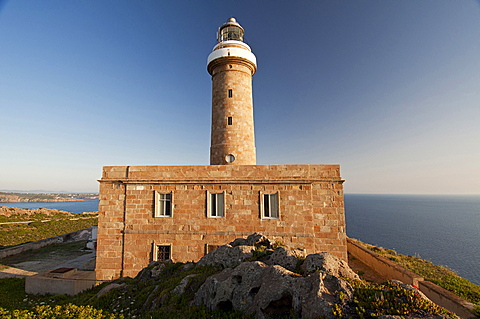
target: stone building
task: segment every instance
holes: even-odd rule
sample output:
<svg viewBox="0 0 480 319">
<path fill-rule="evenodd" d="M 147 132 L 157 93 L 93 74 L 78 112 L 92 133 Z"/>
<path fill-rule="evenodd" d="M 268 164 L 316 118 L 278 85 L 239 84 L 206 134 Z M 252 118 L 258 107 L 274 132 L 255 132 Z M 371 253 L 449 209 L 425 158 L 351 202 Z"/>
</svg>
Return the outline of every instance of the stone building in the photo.
<svg viewBox="0 0 480 319">
<path fill-rule="evenodd" d="M 182 262 L 196 261 L 208 252 L 239 237 L 244 237 L 255 232 L 260 232 L 271 238 L 294 247 L 304 248 L 308 253 L 321 252 L 330 252 L 343 259 L 347 259 L 343 187 L 339 165 L 256 165 L 256 155 L 254 135 L 252 88 L 252 77 L 257 68 L 256 57 L 243 39 L 244 29 L 231 17 L 217 32 L 218 43 L 208 58 L 207 70 L 212 75 L 212 117 L 210 165 L 180 166 L 104 166 L 100 187 L 99 222 L 97 250 L 97 280 L 110 280 L 125 276 L 134 276 L 152 261 L 171 259 Z"/>
</svg>

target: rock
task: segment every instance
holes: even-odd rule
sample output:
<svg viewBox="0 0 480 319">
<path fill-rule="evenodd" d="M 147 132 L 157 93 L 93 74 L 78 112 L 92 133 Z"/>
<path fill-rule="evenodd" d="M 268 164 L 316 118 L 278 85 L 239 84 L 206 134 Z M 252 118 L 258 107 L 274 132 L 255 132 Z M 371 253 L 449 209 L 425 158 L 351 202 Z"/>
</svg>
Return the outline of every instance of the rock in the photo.
<svg viewBox="0 0 480 319">
<path fill-rule="evenodd" d="M 122 288 L 123 287 L 127 285 L 124 283 L 120 284 L 116 283 L 112 283 L 102 288 L 96 295 L 98 297 L 100 297 L 106 294 L 110 291 L 114 289 Z"/>
<path fill-rule="evenodd" d="M 271 248 L 273 244 L 268 238 L 263 235 L 259 233 L 254 233 L 245 238 L 238 238 L 229 244 L 230 245 L 234 247 L 237 246 L 253 246 L 257 247 L 264 246 L 264 247 L 269 249 Z"/>
<path fill-rule="evenodd" d="M 67 243 L 88 240 L 91 236 L 92 231 L 91 228 L 87 228 L 80 231 L 70 232 L 72 233 L 65 234 L 63 238 L 63 242 Z"/>
<path fill-rule="evenodd" d="M 170 259 L 169 261 L 157 262 L 151 269 L 151 277 L 154 278 L 154 279 L 159 277 L 161 273 L 165 268 L 167 264 L 171 264 L 172 262 Z"/>
<path fill-rule="evenodd" d="M 196 293 L 194 301 L 196 305 L 204 304 L 211 309 L 228 311 L 234 309 L 250 314 L 254 314 L 257 318 L 276 317 L 294 314 L 300 318 L 316 318 L 321 317 L 334 318 L 332 310 L 336 304 L 341 303 L 341 307 L 348 307 L 347 302 L 352 299 L 353 293 L 352 287 L 342 279 L 323 273 L 313 273 L 307 277 L 302 277 L 278 265 L 267 265 L 259 261 L 242 263 L 234 269 L 226 269 L 220 273 L 209 277 Z M 341 291 L 345 296 L 341 302 L 336 295 Z"/>
<path fill-rule="evenodd" d="M 422 292 L 417 288 L 409 284 L 406 284 L 398 280 L 390 280 L 391 283 L 398 285 L 402 288 L 406 290 L 413 291 L 422 298 L 431 302 L 431 300 Z"/>
<path fill-rule="evenodd" d="M 148 267 L 143 269 L 137 274 L 136 279 L 138 279 L 142 281 L 147 280 L 153 279 L 157 279 L 165 268 L 167 264 L 172 264 L 173 262 L 172 260 L 168 260 L 166 261 L 155 261 L 151 263 Z"/>
<path fill-rule="evenodd" d="M 192 275 L 188 275 L 182 279 L 178 286 L 175 287 L 172 292 L 177 295 L 183 294 L 185 291 L 185 289 L 188 284 L 190 280 L 190 278 L 192 278 L 198 275 L 199 274 L 190 274 Z"/>
<path fill-rule="evenodd" d="M 220 247 L 209 253 L 201 258 L 197 264 L 198 266 L 221 265 L 223 268 L 234 267 L 238 265 L 246 259 L 253 256 L 254 246 L 239 246 L 233 247 L 228 244 Z"/>
<path fill-rule="evenodd" d="M 235 240 L 228 244 L 231 245 L 232 247 L 241 246 L 246 246 L 247 244 L 247 240 L 243 238 L 236 238 Z"/>
<path fill-rule="evenodd" d="M 271 248 L 273 243 L 266 237 L 263 235 L 259 233 L 254 233 L 250 235 L 249 235 L 246 240 L 247 244 L 245 245 L 258 247 L 263 246 L 267 248 Z"/>
<path fill-rule="evenodd" d="M 187 271 L 193 269 L 195 267 L 195 263 L 191 262 L 189 262 L 185 263 L 182 267 L 182 270 Z"/>
<path fill-rule="evenodd" d="M 294 249 L 287 247 L 280 246 L 274 249 L 273 254 L 266 258 L 264 261 L 267 265 L 279 265 L 291 271 L 295 271 L 298 263 L 304 259 L 306 254 L 304 250 L 298 249 Z"/>
<path fill-rule="evenodd" d="M 342 277 L 347 278 L 354 280 L 360 280 L 359 276 L 350 268 L 347 262 L 339 258 L 332 254 L 328 253 L 319 253 L 313 254 L 307 256 L 304 262 L 301 267 L 306 274 L 318 271 L 324 272 L 324 273 L 338 277 Z"/>
<path fill-rule="evenodd" d="M 255 260 L 255 262 L 244 262 L 234 269 L 228 268 L 219 273 L 209 277 L 199 289 L 195 295 L 194 303 L 197 305 L 203 304 L 212 309 L 229 311 L 233 308 L 240 310 L 245 310 L 244 308 L 250 304 L 260 288 L 261 284 L 261 277 L 263 274 L 262 270 L 268 266 L 263 263 Z"/>
</svg>

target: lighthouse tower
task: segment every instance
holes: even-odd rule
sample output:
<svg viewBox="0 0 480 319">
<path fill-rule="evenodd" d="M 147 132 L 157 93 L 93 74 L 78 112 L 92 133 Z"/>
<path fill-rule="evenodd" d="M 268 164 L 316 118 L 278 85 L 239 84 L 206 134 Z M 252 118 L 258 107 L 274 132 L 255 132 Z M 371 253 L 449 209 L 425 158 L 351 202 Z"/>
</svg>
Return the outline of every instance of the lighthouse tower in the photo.
<svg viewBox="0 0 480 319">
<path fill-rule="evenodd" d="M 218 43 L 208 57 L 207 69 L 212 78 L 212 118 L 210 160 L 210 165 L 256 165 L 256 154 L 254 132 L 252 88 L 252 77 L 256 70 L 256 58 L 247 44 L 243 40 L 244 30 L 234 18 L 231 18 L 218 29 L 217 38 Z"/>
</svg>

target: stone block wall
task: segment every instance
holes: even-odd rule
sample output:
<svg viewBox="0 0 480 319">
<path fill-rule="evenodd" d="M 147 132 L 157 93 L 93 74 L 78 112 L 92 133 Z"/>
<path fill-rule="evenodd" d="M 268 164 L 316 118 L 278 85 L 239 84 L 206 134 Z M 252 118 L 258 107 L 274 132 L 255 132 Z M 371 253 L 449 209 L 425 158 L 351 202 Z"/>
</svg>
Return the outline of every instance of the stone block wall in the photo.
<svg viewBox="0 0 480 319">
<path fill-rule="evenodd" d="M 197 261 L 206 253 L 207 245 L 222 245 L 240 237 L 245 237 L 254 232 L 259 232 L 278 241 L 294 247 L 304 248 L 309 253 L 328 251 L 346 260 L 347 254 L 343 195 L 343 187 L 338 165 L 211 165 L 207 166 L 130 166 L 104 167 L 100 188 L 99 222 L 97 252 L 97 280 L 110 280 L 123 276 L 134 276 L 153 260 L 154 245 L 170 245 L 172 260 L 182 262 Z M 268 219 L 261 217 L 261 196 L 265 193 L 279 193 L 279 217 Z M 154 217 L 155 205 L 155 191 L 172 194 L 173 211 L 171 217 Z M 207 212 L 207 198 L 209 193 L 223 192 L 225 197 L 225 217 L 211 218 Z"/>
<path fill-rule="evenodd" d="M 253 101 L 252 92 L 252 66 L 239 58 L 231 57 L 226 57 L 213 61 L 210 66 L 212 77 L 212 121 L 211 138 L 210 163 L 216 165 L 224 165 L 229 164 L 238 165 L 256 165 L 256 153 L 254 133 Z M 232 163 L 227 163 L 225 158 L 227 154 L 231 154 L 235 156 L 235 161 Z"/>
</svg>

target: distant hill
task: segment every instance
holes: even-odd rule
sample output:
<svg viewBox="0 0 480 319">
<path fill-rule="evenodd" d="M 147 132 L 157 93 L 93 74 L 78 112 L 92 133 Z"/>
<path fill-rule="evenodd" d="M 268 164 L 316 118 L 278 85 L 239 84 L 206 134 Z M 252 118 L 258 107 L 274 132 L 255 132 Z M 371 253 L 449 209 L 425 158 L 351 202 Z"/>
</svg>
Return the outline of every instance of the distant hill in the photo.
<svg viewBox="0 0 480 319">
<path fill-rule="evenodd" d="M 64 194 L 36 193 L 24 193 L 4 192 L 0 192 L 0 203 L 21 202 L 58 202 L 77 201 L 81 201 L 85 199 L 91 199 L 98 198 L 98 194 Z"/>
</svg>

